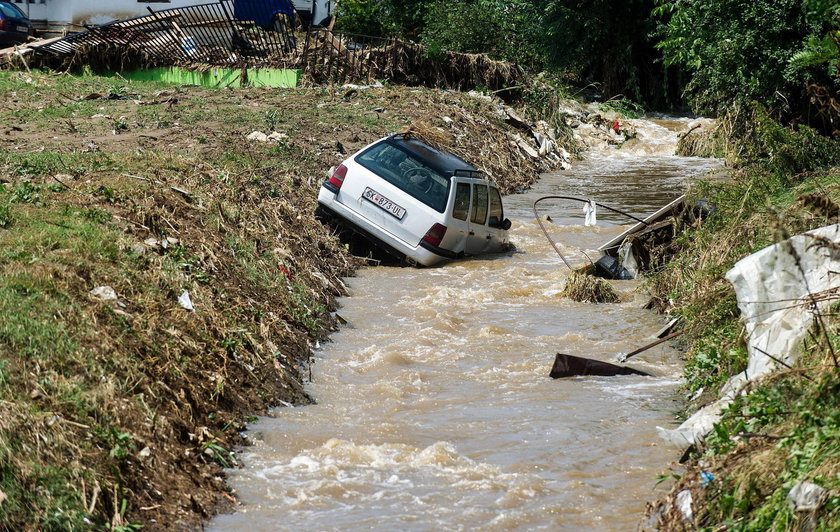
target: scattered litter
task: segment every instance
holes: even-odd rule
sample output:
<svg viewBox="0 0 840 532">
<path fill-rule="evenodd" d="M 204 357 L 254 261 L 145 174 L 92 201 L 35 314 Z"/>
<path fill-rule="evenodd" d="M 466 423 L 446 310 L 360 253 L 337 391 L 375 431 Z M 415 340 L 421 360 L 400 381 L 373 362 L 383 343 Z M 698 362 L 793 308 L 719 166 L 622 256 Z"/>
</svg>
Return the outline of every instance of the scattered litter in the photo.
<svg viewBox="0 0 840 532">
<path fill-rule="evenodd" d="M 516 145 L 532 158 L 539 158 L 540 156 L 538 151 L 526 140 L 517 134 L 514 138 Z"/>
<path fill-rule="evenodd" d="M 6 500 L 7 496 L 3 491 L 0 491 L 0 506 Z"/>
<path fill-rule="evenodd" d="M 787 501 L 793 511 L 800 512 L 817 510 L 821 505 L 822 498 L 826 490 L 820 486 L 807 481 L 801 481 L 796 483 L 787 495 Z"/>
<path fill-rule="evenodd" d="M 576 376 L 604 376 L 633 375 L 650 376 L 650 374 L 636 369 L 591 359 L 558 353 L 551 370 L 549 376 L 555 379 Z"/>
<path fill-rule="evenodd" d="M 246 139 L 252 141 L 264 142 L 268 142 L 268 137 L 265 133 L 258 131 L 254 131 L 246 136 Z"/>
<path fill-rule="evenodd" d="M 114 289 L 110 286 L 100 286 L 90 290 L 89 294 L 103 301 L 116 301 L 118 298 L 116 293 Z"/>
<path fill-rule="evenodd" d="M 629 272 L 621 266 L 620 258 L 608 255 L 602 255 L 595 263 L 596 274 L 601 277 L 608 279 L 629 280 L 633 278 Z"/>
<path fill-rule="evenodd" d="M 138 453 L 138 457 L 142 460 L 149 457 L 151 455 L 151 451 L 149 447 L 147 446 L 146 446 Z"/>
<path fill-rule="evenodd" d="M 192 303 L 189 292 L 185 289 L 182 294 L 178 298 L 178 302 L 181 307 L 189 311 L 193 311 L 195 310 Z"/>
<path fill-rule="evenodd" d="M 633 244 L 628 239 L 618 248 L 618 261 L 622 269 L 623 267 L 622 275 L 625 275 L 629 279 L 635 279 L 640 275 L 639 267 L 633 252 Z"/>
<path fill-rule="evenodd" d="M 700 472 L 701 487 L 708 487 L 715 479 L 714 475 L 711 472 L 705 471 Z"/>
<path fill-rule="evenodd" d="M 380 81 L 376 80 L 375 82 L 371 84 L 361 85 L 349 83 L 343 85 L 342 88 L 345 89 L 349 89 L 362 90 L 374 88 L 383 88 L 384 86 Z"/>
<path fill-rule="evenodd" d="M 693 524 L 692 495 L 689 490 L 683 490 L 677 494 L 676 501 L 677 505 L 683 516 L 684 520 Z"/>
<path fill-rule="evenodd" d="M 259 131 L 254 131 L 245 137 L 248 140 L 260 142 L 267 142 L 271 141 L 278 142 L 290 138 L 287 134 L 280 132 L 273 132 L 269 134 L 264 133 Z"/>
</svg>

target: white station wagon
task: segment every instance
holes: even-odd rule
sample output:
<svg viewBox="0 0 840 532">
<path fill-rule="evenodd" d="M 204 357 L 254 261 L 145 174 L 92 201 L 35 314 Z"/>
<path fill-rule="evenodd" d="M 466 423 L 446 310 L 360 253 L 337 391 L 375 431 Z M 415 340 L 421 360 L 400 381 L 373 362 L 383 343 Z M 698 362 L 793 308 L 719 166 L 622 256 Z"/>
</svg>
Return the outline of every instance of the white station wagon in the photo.
<svg viewBox="0 0 840 532">
<path fill-rule="evenodd" d="M 445 260 L 486 253 L 502 252 L 509 248 L 507 232 L 511 224 L 504 216 L 502 201 L 498 187 L 481 172 L 458 157 L 436 149 L 411 134 L 396 134 L 370 144 L 343 162 L 323 184 L 318 197 L 317 216 L 337 228 L 341 239 L 350 244 L 350 251 L 358 255 L 385 254 L 402 263 L 430 266 Z"/>
</svg>

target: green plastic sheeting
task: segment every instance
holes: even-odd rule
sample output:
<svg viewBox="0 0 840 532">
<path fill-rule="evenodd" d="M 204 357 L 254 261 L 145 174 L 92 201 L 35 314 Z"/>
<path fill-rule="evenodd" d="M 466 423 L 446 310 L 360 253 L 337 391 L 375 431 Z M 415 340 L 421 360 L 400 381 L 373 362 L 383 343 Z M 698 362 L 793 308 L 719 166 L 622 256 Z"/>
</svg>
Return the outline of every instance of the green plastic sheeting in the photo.
<svg viewBox="0 0 840 532">
<path fill-rule="evenodd" d="M 160 67 L 119 74 L 124 78 L 139 81 L 157 81 L 178 84 L 198 85 L 211 88 L 218 88 L 229 87 L 233 88 L 248 87 L 272 87 L 293 88 L 297 86 L 301 74 L 301 70 L 275 69 L 237 69 L 215 68 L 205 71 L 193 71 L 177 67 Z"/>
</svg>

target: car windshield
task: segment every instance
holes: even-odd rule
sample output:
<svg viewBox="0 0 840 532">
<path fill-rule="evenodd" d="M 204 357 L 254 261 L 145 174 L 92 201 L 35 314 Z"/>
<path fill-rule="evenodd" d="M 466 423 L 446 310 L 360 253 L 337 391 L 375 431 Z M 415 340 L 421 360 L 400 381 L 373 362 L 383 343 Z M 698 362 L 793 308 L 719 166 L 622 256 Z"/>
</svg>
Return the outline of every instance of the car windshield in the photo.
<svg viewBox="0 0 840 532">
<path fill-rule="evenodd" d="M 449 194 L 450 178 L 441 174 L 404 150 L 387 142 L 383 141 L 370 148 L 358 156 L 355 160 L 361 165 L 412 196 L 439 212 L 444 212 Z"/>
<path fill-rule="evenodd" d="M 11 4 L 4 2 L 0 2 L 0 13 L 5 16 L 11 18 L 26 18 L 26 16 L 18 7 Z"/>
</svg>

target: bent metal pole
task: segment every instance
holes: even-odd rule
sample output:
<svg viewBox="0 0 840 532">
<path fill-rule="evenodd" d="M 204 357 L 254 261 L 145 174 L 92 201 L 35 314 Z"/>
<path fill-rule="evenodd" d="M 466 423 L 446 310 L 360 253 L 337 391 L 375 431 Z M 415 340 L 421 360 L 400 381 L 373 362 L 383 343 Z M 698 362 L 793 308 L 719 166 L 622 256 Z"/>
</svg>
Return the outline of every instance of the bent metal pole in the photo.
<svg viewBox="0 0 840 532">
<path fill-rule="evenodd" d="M 559 199 L 576 201 L 589 204 L 590 200 L 586 199 L 568 196 L 551 195 L 542 197 L 536 200 L 533 205 L 533 213 L 541 229 L 551 245 L 569 269 L 573 268 L 560 251 L 555 243 L 548 233 L 546 228 L 538 214 L 537 205 L 541 201 L 549 199 Z M 617 209 L 595 202 L 595 205 L 630 218 L 647 226 L 648 223 L 637 217 Z"/>
</svg>

